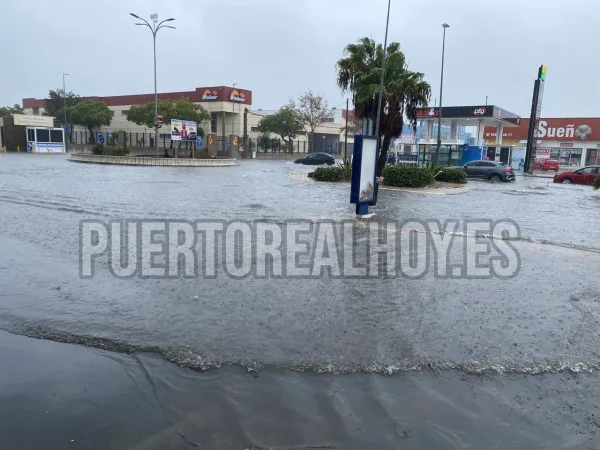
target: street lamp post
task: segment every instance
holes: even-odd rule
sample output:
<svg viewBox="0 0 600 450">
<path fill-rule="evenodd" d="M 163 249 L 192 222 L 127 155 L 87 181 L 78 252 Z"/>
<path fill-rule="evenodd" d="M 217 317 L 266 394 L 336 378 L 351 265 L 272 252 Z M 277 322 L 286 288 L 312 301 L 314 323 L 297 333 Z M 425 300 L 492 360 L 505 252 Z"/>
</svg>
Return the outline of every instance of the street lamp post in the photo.
<svg viewBox="0 0 600 450">
<path fill-rule="evenodd" d="M 382 104 L 382 96 L 384 80 L 385 68 L 387 45 L 388 31 L 391 0 L 388 0 L 388 4 L 385 36 L 383 50 L 383 57 L 381 73 L 380 82 L 379 94 L 378 99 L 378 106 L 376 118 L 375 131 L 375 135 L 378 140 L 378 148 L 380 144 L 379 134 L 380 126 L 380 120 Z"/>
<path fill-rule="evenodd" d="M 435 157 L 435 165 L 437 165 L 439 161 L 439 156 L 441 144 L 441 131 L 442 109 L 443 83 L 444 69 L 445 47 L 445 43 L 446 29 L 450 27 L 447 23 L 443 23 L 443 43 L 442 60 L 441 73 L 440 94 L 440 98 L 438 120 L 438 130 L 437 143 Z"/>
<path fill-rule="evenodd" d="M 168 28 L 175 29 L 175 27 L 168 25 L 164 25 L 164 23 L 175 20 L 174 18 L 165 19 L 159 23 L 157 14 L 152 14 L 150 18 L 154 25 L 151 25 L 144 19 L 132 13 L 129 14 L 137 19 L 142 20 L 144 23 L 136 23 L 135 25 L 147 26 L 151 30 L 153 37 L 154 63 L 154 94 L 155 112 L 154 117 L 155 139 L 156 156 L 158 157 L 158 126 L 157 119 L 158 113 L 157 90 L 156 54 L 156 36 L 158 31 L 162 28 Z"/>
<path fill-rule="evenodd" d="M 64 116 L 64 120 L 63 133 L 65 133 L 66 135 L 67 123 L 67 116 L 66 95 L 66 89 L 65 76 L 69 76 L 69 74 L 67 73 L 63 73 L 63 102 Z M 68 152 L 68 144 L 69 140 L 67 135 L 67 137 L 65 141 L 65 151 Z"/>
<path fill-rule="evenodd" d="M 232 88 L 232 95 L 231 93 L 232 101 L 232 139 L 235 134 L 234 130 L 235 120 L 235 97 L 234 95 L 235 87 L 237 84 L 238 83 L 233 83 Z"/>
</svg>

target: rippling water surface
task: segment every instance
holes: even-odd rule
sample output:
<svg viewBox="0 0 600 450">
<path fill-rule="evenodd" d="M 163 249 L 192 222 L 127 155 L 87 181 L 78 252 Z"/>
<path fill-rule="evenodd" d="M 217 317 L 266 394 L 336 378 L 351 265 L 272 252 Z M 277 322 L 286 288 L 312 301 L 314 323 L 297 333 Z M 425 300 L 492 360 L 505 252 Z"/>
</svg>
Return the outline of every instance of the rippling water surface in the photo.
<svg viewBox="0 0 600 450">
<path fill-rule="evenodd" d="M 525 239 L 513 243 L 521 255 L 521 270 L 516 277 L 506 280 L 437 279 L 429 274 L 418 280 L 395 278 L 365 280 L 317 279 L 186 279 L 177 280 L 115 279 L 102 266 L 91 281 L 78 278 L 78 224 L 81 219 L 234 219 L 283 221 L 289 219 L 354 219 L 353 206 L 348 203 L 349 187 L 343 184 L 315 184 L 301 176 L 311 169 L 278 161 L 245 161 L 233 168 L 154 168 L 101 166 L 69 163 L 64 156 L 0 155 L 0 329 L 58 341 L 83 343 L 113 350 L 152 350 L 183 366 L 205 370 L 233 364 L 255 371 L 282 368 L 321 373 L 373 372 L 385 374 L 455 368 L 461 373 L 542 374 L 569 371 L 586 371 L 600 368 L 598 348 L 600 324 L 600 248 L 597 225 L 600 221 L 600 195 L 590 187 L 554 185 L 550 179 L 522 179 L 510 184 L 469 183 L 469 192 L 457 195 L 429 195 L 382 189 L 374 211 L 381 220 L 433 219 L 515 219 Z"/>
</svg>

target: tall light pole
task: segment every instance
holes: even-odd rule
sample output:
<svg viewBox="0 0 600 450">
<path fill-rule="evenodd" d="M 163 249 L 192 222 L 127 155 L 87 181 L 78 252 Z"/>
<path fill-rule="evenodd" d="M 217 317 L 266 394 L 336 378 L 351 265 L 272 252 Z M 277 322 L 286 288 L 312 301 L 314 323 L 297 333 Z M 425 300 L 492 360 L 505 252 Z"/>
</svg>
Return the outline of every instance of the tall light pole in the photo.
<svg viewBox="0 0 600 450">
<path fill-rule="evenodd" d="M 443 40 L 442 63 L 441 72 L 440 95 L 439 111 L 438 120 L 438 130 L 437 143 L 434 163 L 437 165 L 439 161 L 439 156 L 441 144 L 441 129 L 442 111 L 443 83 L 444 69 L 445 47 L 445 43 L 446 29 L 450 27 L 447 23 L 443 23 Z"/>
<path fill-rule="evenodd" d="M 376 118 L 375 135 L 378 140 L 378 148 L 380 144 L 379 134 L 380 126 L 380 120 L 382 105 L 382 96 L 384 80 L 386 58 L 387 46 L 388 31 L 391 0 L 388 0 L 388 4 L 385 36 L 383 50 L 383 57 L 381 73 L 380 82 L 379 94 L 378 99 L 378 106 Z"/>
<path fill-rule="evenodd" d="M 235 97 L 234 95 L 235 87 L 237 84 L 238 83 L 233 83 L 232 88 L 232 95 L 231 93 L 232 101 L 232 139 L 235 134 L 234 130 L 235 120 Z"/>
<path fill-rule="evenodd" d="M 175 20 L 174 18 L 165 19 L 159 23 L 157 14 L 153 14 L 150 16 L 153 26 L 144 19 L 132 13 L 130 15 L 137 19 L 142 20 L 144 23 L 136 23 L 135 25 L 147 26 L 151 30 L 153 38 L 154 62 L 154 94 L 155 112 L 154 117 L 155 139 L 156 156 L 158 157 L 158 126 L 157 119 L 158 113 L 157 90 L 157 82 L 156 59 L 156 33 L 162 28 L 168 28 L 175 29 L 175 27 L 168 25 L 164 25 L 165 22 L 169 22 Z"/>
<path fill-rule="evenodd" d="M 67 73 L 62 73 L 63 77 L 63 101 L 64 117 L 64 121 L 63 132 L 66 133 L 67 126 L 67 116 L 66 95 L 66 89 L 65 76 L 69 76 L 69 74 Z M 65 151 L 68 152 L 68 142 L 69 140 L 67 135 L 67 139 L 65 141 Z"/>
</svg>

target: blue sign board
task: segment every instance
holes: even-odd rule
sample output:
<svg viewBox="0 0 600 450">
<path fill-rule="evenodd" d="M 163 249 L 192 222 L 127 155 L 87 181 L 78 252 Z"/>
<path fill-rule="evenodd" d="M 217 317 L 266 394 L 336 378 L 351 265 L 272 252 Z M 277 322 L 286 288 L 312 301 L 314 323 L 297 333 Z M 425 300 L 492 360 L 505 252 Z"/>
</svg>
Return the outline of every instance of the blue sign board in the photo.
<svg viewBox="0 0 600 450">
<path fill-rule="evenodd" d="M 202 136 L 198 135 L 197 134 L 196 141 L 196 146 L 201 147 L 202 145 Z"/>
<path fill-rule="evenodd" d="M 108 137 L 112 137 L 113 135 L 113 133 L 112 132 L 108 132 Z"/>
<path fill-rule="evenodd" d="M 70 132 L 70 128 L 69 126 L 65 126 L 64 129 L 65 132 L 68 133 Z"/>
<path fill-rule="evenodd" d="M 101 134 L 99 134 L 97 138 L 98 143 L 103 144 L 104 144 L 105 140 L 104 136 Z"/>
<path fill-rule="evenodd" d="M 228 139 L 226 142 L 226 147 L 229 148 L 231 147 L 231 143 Z"/>
<path fill-rule="evenodd" d="M 32 152 L 32 142 L 27 142 L 27 152 Z"/>
</svg>

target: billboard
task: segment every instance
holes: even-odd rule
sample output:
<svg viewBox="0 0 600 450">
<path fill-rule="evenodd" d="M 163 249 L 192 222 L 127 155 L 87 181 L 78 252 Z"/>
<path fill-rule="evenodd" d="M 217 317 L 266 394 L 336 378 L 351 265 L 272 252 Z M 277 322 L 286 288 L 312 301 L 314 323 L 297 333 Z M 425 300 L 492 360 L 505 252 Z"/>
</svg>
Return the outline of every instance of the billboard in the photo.
<svg viewBox="0 0 600 450">
<path fill-rule="evenodd" d="M 49 116 L 25 115 L 13 114 L 14 121 L 14 125 L 22 126 L 39 127 L 54 128 L 54 118 Z"/>
<path fill-rule="evenodd" d="M 177 119 L 171 119 L 171 140 L 176 141 L 196 141 L 197 133 L 197 123 L 193 121 L 189 121 Z"/>
<path fill-rule="evenodd" d="M 364 203 L 368 204 L 376 200 L 376 178 L 377 156 L 377 139 L 373 137 L 362 136 L 355 136 L 352 170 L 351 195 L 351 203 L 359 204 Z"/>
</svg>

